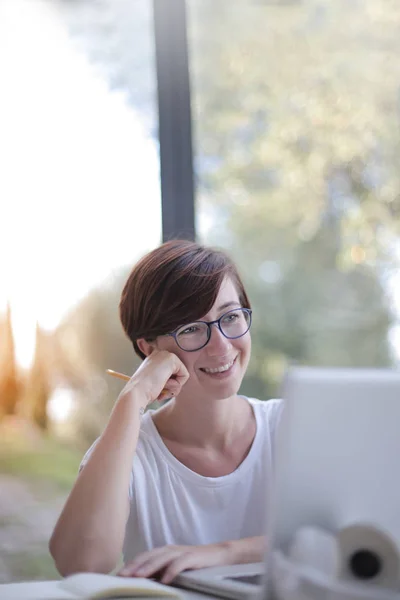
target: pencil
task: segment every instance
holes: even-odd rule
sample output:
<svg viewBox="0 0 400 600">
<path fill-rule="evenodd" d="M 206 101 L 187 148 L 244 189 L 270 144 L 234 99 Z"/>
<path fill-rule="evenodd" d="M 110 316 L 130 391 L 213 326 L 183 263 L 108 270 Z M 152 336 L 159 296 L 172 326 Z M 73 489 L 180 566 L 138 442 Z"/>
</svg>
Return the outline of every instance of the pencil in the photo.
<svg viewBox="0 0 400 600">
<path fill-rule="evenodd" d="M 117 378 L 121 379 L 125 381 L 129 381 L 131 379 L 129 376 L 119 372 L 109 369 L 107 369 L 106 372 L 108 374 L 116 378 Z M 165 392 L 169 391 L 164 388 L 161 393 L 167 393 Z"/>
<path fill-rule="evenodd" d="M 131 378 L 127 375 L 115 371 L 107 368 L 106 373 L 114 377 L 121 379 L 125 381 L 129 381 Z"/>
</svg>

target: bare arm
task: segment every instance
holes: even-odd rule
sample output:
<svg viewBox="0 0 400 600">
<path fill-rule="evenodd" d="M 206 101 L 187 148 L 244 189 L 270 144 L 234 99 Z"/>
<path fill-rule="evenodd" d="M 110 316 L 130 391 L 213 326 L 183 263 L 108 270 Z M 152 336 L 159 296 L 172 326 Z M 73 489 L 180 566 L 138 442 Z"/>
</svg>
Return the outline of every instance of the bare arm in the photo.
<svg viewBox="0 0 400 600">
<path fill-rule="evenodd" d="M 106 428 L 88 459 L 87 463 L 79 475 L 60 516 L 50 541 L 50 550 L 59 571 L 64 576 L 79 571 L 92 571 L 105 573 L 111 571 L 116 565 L 121 552 L 126 524 L 129 512 L 129 497 L 128 493 L 133 459 L 138 438 L 139 428 L 140 401 L 135 397 L 121 396 L 117 402 Z"/>
<path fill-rule="evenodd" d="M 160 574 L 162 583 L 168 584 L 180 573 L 185 570 L 202 568 L 221 565 L 229 565 L 264 561 L 265 550 L 265 536 L 257 536 L 213 544 L 192 546 L 164 546 L 141 554 L 120 570 L 119 574 L 123 576 L 152 577 Z"/>
<path fill-rule="evenodd" d="M 239 564 L 260 562 L 264 560 L 265 548 L 266 541 L 265 536 L 254 536 L 256 537 L 245 538 L 228 542 L 226 542 L 228 553 L 227 564 Z"/>
<path fill-rule="evenodd" d="M 77 479 L 64 507 L 50 540 L 50 550 L 59 571 L 63 576 L 80 571 L 86 571 L 106 573 L 115 568 L 121 554 L 127 521 L 129 514 L 129 486 L 133 459 L 136 449 L 140 426 L 140 410 L 159 396 L 164 387 L 168 389 L 169 395 L 176 395 L 187 378 L 187 370 L 175 355 L 165 352 L 156 352 L 147 358 L 122 391 L 115 405 L 107 425 Z"/>
</svg>

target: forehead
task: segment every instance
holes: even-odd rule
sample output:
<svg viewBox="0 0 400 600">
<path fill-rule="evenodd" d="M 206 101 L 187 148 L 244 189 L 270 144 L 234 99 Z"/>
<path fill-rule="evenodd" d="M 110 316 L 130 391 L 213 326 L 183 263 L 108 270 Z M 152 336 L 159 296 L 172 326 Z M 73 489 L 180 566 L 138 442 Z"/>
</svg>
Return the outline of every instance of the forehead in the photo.
<svg viewBox="0 0 400 600">
<path fill-rule="evenodd" d="M 226 277 L 221 284 L 215 302 L 213 306 L 209 312 L 205 317 L 214 317 L 216 312 L 227 311 L 236 306 L 240 305 L 239 295 L 237 289 L 235 285 L 230 277 Z"/>
<path fill-rule="evenodd" d="M 226 301 L 239 302 L 239 297 L 237 289 L 231 278 L 232 277 L 225 277 L 221 284 L 214 306 L 218 304 L 221 300 Z"/>
</svg>

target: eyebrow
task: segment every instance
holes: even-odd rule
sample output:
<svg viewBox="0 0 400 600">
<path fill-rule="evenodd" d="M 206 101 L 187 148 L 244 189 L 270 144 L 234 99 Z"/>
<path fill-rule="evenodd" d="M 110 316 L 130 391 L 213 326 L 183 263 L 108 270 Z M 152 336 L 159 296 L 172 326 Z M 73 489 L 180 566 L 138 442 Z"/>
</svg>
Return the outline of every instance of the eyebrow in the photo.
<svg viewBox="0 0 400 600">
<path fill-rule="evenodd" d="M 236 307 L 240 307 L 241 305 L 241 303 L 237 301 L 230 301 L 223 304 L 218 307 L 218 311 L 224 310 L 224 309 L 235 306 Z"/>
<path fill-rule="evenodd" d="M 233 301 L 228 301 L 219 306 L 217 309 L 218 312 L 222 311 L 228 308 L 237 307 L 242 307 L 242 305 L 239 301 L 235 301 L 231 300 Z M 175 331 L 181 327 L 182 327 L 188 324 L 186 323 L 182 323 L 181 325 L 177 327 L 174 331 Z M 205 320 L 203 319 L 199 319 L 199 321 Z"/>
</svg>

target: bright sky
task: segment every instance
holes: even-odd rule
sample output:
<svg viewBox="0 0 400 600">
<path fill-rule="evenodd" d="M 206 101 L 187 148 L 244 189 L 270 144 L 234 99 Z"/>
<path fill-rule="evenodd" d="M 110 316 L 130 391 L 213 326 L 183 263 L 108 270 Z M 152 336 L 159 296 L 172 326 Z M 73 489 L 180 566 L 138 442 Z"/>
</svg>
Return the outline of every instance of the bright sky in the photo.
<svg viewBox="0 0 400 600">
<path fill-rule="evenodd" d="M 35 321 L 48 330 L 56 327 L 65 312 L 114 269 L 134 262 L 139 255 L 158 244 L 161 238 L 161 220 L 158 151 L 153 141 L 149 139 L 133 109 L 126 104 L 123 95 L 109 92 L 107 85 L 73 44 L 63 23 L 50 2 L 41 0 L 0 0 L 0 77 L 1 85 L 0 108 L 0 311 L 8 299 L 11 303 L 18 361 L 23 366 L 29 366 L 33 350 Z"/>
</svg>

